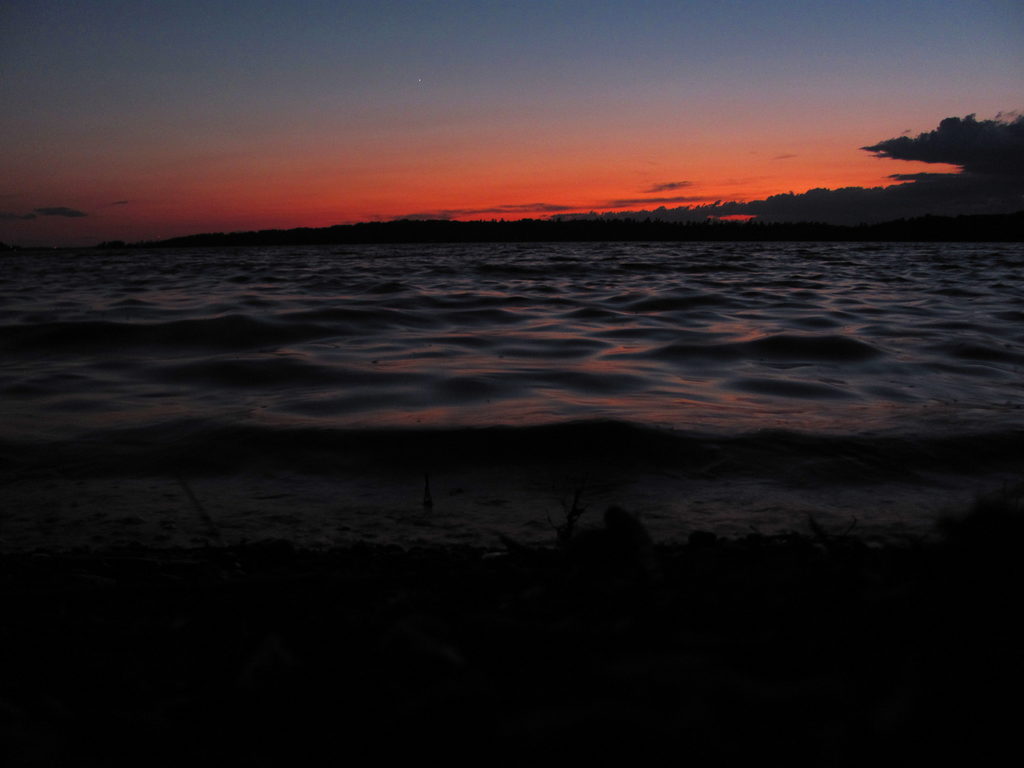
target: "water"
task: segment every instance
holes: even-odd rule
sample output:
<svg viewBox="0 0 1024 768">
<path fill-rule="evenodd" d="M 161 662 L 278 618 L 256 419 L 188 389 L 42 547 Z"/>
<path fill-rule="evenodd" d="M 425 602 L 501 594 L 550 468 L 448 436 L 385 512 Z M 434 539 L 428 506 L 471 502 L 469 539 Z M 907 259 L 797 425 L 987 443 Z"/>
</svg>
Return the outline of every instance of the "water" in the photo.
<svg viewBox="0 0 1024 768">
<path fill-rule="evenodd" d="M 482 244 L 15 254 L 0 259 L 0 441 L 10 513 L 1 534 L 7 547 L 44 545 L 51 539 L 85 546 L 132 540 L 169 543 L 277 535 L 323 544 L 358 539 L 399 542 L 477 542 L 499 534 L 542 540 L 573 490 L 582 486 L 596 508 L 609 499 L 631 506 L 662 536 L 673 539 L 698 526 L 730 531 L 793 526 L 807 514 L 881 530 L 923 531 L 942 499 L 965 499 L 1018 471 L 1024 422 L 1024 248 L 1019 244 L 658 244 Z M 434 505 L 428 515 L 421 503 L 425 472 L 432 472 Z"/>
</svg>

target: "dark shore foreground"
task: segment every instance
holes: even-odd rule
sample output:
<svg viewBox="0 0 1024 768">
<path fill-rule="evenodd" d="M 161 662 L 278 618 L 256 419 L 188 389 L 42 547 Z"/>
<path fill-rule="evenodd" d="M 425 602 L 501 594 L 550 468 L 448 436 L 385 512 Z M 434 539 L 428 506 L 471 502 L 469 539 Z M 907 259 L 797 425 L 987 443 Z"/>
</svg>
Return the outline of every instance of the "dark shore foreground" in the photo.
<svg viewBox="0 0 1024 768">
<path fill-rule="evenodd" d="M 465 755 L 484 765 L 527 759 L 540 763 L 618 754 L 634 759 L 662 755 L 690 765 L 733 765 L 775 759 L 807 765 L 921 764 L 938 757 L 985 758 L 1013 741 L 1019 723 L 1022 633 L 1019 626 L 1022 518 L 1019 497 L 984 502 L 938 541 L 876 547 L 809 522 L 808 533 L 727 540 L 696 532 L 685 546 L 656 547 L 632 518 L 618 510 L 606 516 L 606 527 L 574 535 L 563 548 L 419 549 L 362 546 L 306 552 L 280 540 L 227 548 L 17 554 L 0 556 L 0 760 L 5 765 L 277 765 L 340 764 L 368 751 L 375 761 L 390 756 Z"/>
</svg>

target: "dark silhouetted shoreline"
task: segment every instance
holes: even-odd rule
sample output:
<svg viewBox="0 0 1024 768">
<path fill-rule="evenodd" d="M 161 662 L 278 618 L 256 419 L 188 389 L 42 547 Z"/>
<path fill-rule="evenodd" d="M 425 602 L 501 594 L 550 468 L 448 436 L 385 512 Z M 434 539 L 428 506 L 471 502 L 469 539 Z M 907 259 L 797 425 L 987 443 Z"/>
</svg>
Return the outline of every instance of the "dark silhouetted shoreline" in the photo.
<svg viewBox="0 0 1024 768">
<path fill-rule="evenodd" d="M 471 242 L 571 242 L 766 241 L 909 242 L 1024 242 L 1024 211 L 1006 215 L 930 216 L 857 226 L 848 226 L 809 222 L 781 223 L 709 221 L 703 222 L 673 222 L 648 219 L 526 219 L 515 221 L 398 220 L 314 228 L 277 229 L 226 233 L 208 233 L 128 244 L 121 241 L 108 241 L 97 247 L 194 247 Z"/>
</svg>

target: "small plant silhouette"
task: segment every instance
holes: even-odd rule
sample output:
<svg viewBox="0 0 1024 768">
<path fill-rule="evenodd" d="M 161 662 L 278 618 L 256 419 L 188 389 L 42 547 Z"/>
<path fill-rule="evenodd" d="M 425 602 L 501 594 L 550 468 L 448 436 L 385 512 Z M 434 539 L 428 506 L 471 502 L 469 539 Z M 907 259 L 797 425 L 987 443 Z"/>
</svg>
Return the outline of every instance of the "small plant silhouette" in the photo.
<svg viewBox="0 0 1024 768">
<path fill-rule="evenodd" d="M 565 495 L 558 500 L 563 510 L 563 520 L 562 524 L 555 524 L 548 515 L 548 522 L 556 531 L 558 546 L 563 547 L 568 545 L 574 536 L 578 521 L 586 511 L 587 507 L 581 503 L 586 489 L 586 477 L 572 480 L 572 488 L 571 501 Z"/>
</svg>

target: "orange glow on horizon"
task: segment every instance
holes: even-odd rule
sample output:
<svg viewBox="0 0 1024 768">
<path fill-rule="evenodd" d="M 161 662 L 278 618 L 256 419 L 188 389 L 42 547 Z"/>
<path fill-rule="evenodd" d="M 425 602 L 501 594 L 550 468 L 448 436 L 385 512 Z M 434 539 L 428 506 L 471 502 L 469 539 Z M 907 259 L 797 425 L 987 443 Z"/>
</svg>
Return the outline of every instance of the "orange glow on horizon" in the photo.
<svg viewBox="0 0 1024 768">
<path fill-rule="evenodd" d="M 108 239 L 153 240 L 204 232 L 317 227 L 412 217 L 469 220 L 548 218 L 559 214 L 651 211 L 734 201 L 747 202 L 789 192 L 799 194 L 815 188 L 868 187 L 896 185 L 890 174 L 952 171 L 956 168 L 883 159 L 832 141 L 795 155 L 778 151 L 780 146 L 761 139 L 741 153 L 730 141 L 671 146 L 651 135 L 635 141 L 635 148 L 609 158 L 606 136 L 582 138 L 573 146 L 560 139 L 547 146 L 534 135 L 496 149 L 491 134 L 427 145 L 422 138 L 405 145 L 389 145 L 378 139 L 354 136 L 333 155 L 318 155 L 319 139 L 295 155 L 272 155 L 264 145 L 212 156 L 207 152 L 171 157 L 136 157 L 138 168 L 129 185 L 119 181 L 125 169 L 104 167 L 102 159 L 77 157 L 71 166 L 78 197 L 60 196 L 62 204 L 88 212 L 87 218 L 45 221 L 49 239 L 83 243 Z M 12 170 L 11 185 L 27 187 L 47 158 L 29 155 Z M 24 242 L 41 222 L 8 221 L 0 231 L 0 241 Z M 44 192 L 27 208 L 49 205 L 59 194 Z"/>
</svg>

